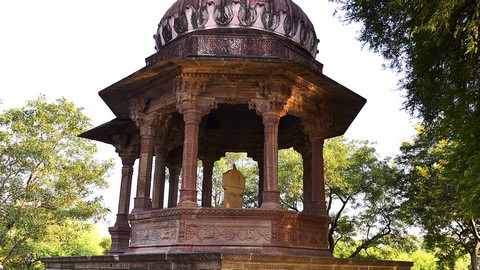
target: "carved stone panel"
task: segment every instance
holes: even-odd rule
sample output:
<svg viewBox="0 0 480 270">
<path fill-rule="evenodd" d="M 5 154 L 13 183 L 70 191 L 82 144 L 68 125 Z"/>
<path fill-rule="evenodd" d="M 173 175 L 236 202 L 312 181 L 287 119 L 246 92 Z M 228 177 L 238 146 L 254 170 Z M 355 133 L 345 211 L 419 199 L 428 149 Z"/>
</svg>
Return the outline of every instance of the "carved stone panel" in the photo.
<svg viewBox="0 0 480 270">
<path fill-rule="evenodd" d="M 161 246 L 170 245 L 177 242 L 179 238 L 178 230 L 179 224 L 179 220 L 172 220 L 168 221 L 163 221 L 147 223 L 135 224 L 132 226 L 131 243 L 130 242 L 131 247 L 154 246 Z"/>
<path fill-rule="evenodd" d="M 204 244 L 216 244 L 225 243 L 229 245 L 251 245 L 266 244 L 270 243 L 271 237 L 271 226 L 269 221 L 257 221 L 253 223 L 250 221 L 239 221 L 231 222 L 219 220 L 202 221 L 194 220 L 190 221 L 186 222 L 186 230 L 185 241 L 190 242 L 194 242 Z"/>
</svg>

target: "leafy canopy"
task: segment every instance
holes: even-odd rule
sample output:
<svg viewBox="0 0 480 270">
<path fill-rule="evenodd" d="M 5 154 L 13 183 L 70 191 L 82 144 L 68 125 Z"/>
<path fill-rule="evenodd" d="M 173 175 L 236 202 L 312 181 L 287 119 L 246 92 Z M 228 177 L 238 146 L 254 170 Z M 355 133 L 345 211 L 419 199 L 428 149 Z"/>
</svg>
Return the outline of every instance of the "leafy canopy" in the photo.
<svg viewBox="0 0 480 270">
<path fill-rule="evenodd" d="M 97 151 L 96 147 L 92 142 L 76 137 L 91 127 L 89 119 L 72 103 L 62 98 L 50 104 L 43 95 L 35 100 L 28 101 L 26 107 L 9 109 L 0 113 L 0 260 L 4 266 L 11 260 L 17 258 L 25 258 L 30 252 L 27 247 L 30 242 L 42 241 L 50 227 L 68 220 L 84 221 L 103 218 L 107 211 L 96 191 L 107 186 L 105 178 L 112 165 L 112 161 L 99 161 L 94 156 Z"/>
<path fill-rule="evenodd" d="M 477 259 L 480 248 L 480 218 L 471 215 L 469 209 L 464 208 L 460 199 L 463 196 L 468 196 L 470 190 L 465 190 L 463 185 L 459 185 L 462 179 L 456 179 L 457 175 L 445 169 L 450 161 L 450 157 L 456 146 L 455 142 L 445 140 L 437 141 L 431 139 L 431 135 L 428 129 L 418 128 L 419 133 L 412 142 L 405 142 L 402 147 L 402 155 L 397 160 L 401 173 L 398 183 L 404 199 L 402 209 L 407 218 L 423 229 L 425 233 L 425 242 L 428 248 L 435 252 L 441 266 L 447 269 L 453 269 L 457 260 L 466 255 L 470 256 L 472 269 L 477 269 L 478 265 Z"/>
<path fill-rule="evenodd" d="M 480 53 L 479 48 L 480 0 L 435 0 L 431 1 L 417 0 L 330 0 L 339 3 L 345 21 L 362 23 L 359 39 L 390 62 L 391 67 L 401 72 L 405 76 L 400 85 L 406 92 L 405 108 L 422 119 L 424 127 L 429 128 L 433 140 L 439 141 L 444 140 L 454 142 L 454 147 L 447 158 L 449 162 L 444 169 L 457 176 L 452 178 L 458 180 L 470 194 L 460 199 L 464 208 L 469 210 L 473 216 L 480 216 L 480 208 L 476 207 L 480 201 L 480 162 L 480 124 Z"/>
</svg>

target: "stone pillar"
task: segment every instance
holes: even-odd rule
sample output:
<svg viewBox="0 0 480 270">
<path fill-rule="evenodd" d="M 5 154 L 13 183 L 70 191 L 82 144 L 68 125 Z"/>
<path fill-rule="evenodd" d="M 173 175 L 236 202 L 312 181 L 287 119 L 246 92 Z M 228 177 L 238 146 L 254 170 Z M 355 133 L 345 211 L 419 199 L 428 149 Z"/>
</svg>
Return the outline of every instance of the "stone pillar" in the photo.
<svg viewBox="0 0 480 270">
<path fill-rule="evenodd" d="M 169 169 L 169 191 L 168 204 L 168 208 L 172 208 L 177 206 L 178 196 L 178 185 L 180 172 L 180 168 L 174 166 L 170 166 Z"/>
<path fill-rule="evenodd" d="M 280 194 L 278 188 L 278 127 L 280 119 L 280 114 L 273 112 L 267 112 L 262 115 L 264 126 L 264 134 L 265 138 L 264 145 L 264 182 L 263 199 L 261 207 L 264 208 L 280 208 Z"/>
<path fill-rule="evenodd" d="M 206 87 L 207 81 L 201 78 L 185 76 L 179 79 L 176 86 L 177 104 L 177 109 L 182 113 L 185 124 L 183 149 L 182 168 L 182 179 L 178 207 L 198 207 L 197 200 L 197 172 L 198 146 L 199 126 L 203 115 L 207 115 L 215 103 L 215 98 L 203 98 L 199 97 L 201 93 L 206 91 Z"/>
<path fill-rule="evenodd" d="M 202 116 L 202 112 L 201 111 L 189 109 L 183 112 L 185 125 L 185 134 L 183 148 L 182 175 L 182 179 L 180 193 L 179 207 L 197 207 L 197 189 L 196 185 L 197 181 L 197 170 L 198 148 L 198 141 L 199 127 Z"/>
<path fill-rule="evenodd" d="M 323 150 L 324 142 L 325 138 L 323 130 L 318 130 L 310 132 L 310 140 L 312 147 L 312 160 L 311 164 L 312 170 L 312 184 L 311 188 L 312 192 L 311 194 L 312 198 L 310 208 L 310 213 L 320 215 L 327 215 L 326 208 L 325 190 L 324 171 L 324 165 Z"/>
<path fill-rule="evenodd" d="M 202 192 L 202 207 L 212 207 L 212 180 L 213 174 L 214 160 L 209 158 L 207 158 L 202 161 L 203 163 L 203 171 Z"/>
<path fill-rule="evenodd" d="M 304 197 L 303 202 L 303 211 L 305 212 L 309 212 L 311 207 L 312 195 L 312 151 L 310 143 L 306 143 L 301 152 L 302 156 L 303 164 L 303 193 Z"/>
<path fill-rule="evenodd" d="M 292 93 L 287 83 L 280 78 L 273 78 L 269 80 L 262 81 L 259 85 L 265 98 L 251 100 L 249 105 L 250 109 L 255 108 L 257 114 L 261 116 L 263 120 L 264 128 L 264 181 L 263 199 L 261 208 L 276 209 L 280 209 L 280 194 L 278 188 L 278 128 L 281 117 L 286 114 L 286 103 L 288 98 Z"/>
<path fill-rule="evenodd" d="M 132 119 L 140 130 L 141 141 L 140 150 L 139 170 L 138 175 L 136 196 L 134 199 L 134 208 L 131 213 L 136 213 L 145 211 L 151 208 L 151 201 L 150 197 L 151 187 L 151 180 L 153 160 L 154 140 L 156 129 L 159 124 L 166 116 L 165 114 L 158 112 L 147 114 L 145 113 L 146 101 L 142 98 L 138 98 L 130 100 L 130 111 Z"/>
<path fill-rule="evenodd" d="M 131 230 L 128 220 L 128 216 L 130 204 L 131 187 L 133 172 L 133 165 L 138 156 L 138 146 L 126 145 L 126 137 L 113 139 L 118 153 L 121 158 L 123 167 L 122 168 L 120 191 L 117 216 L 114 226 L 108 228 L 112 241 L 110 254 L 123 254 L 128 249 Z"/>
<path fill-rule="evenodd" d="M 150 197 L 151 180 L 153 157 L 153 145 L 155 130 L 151 125 L 145 125 L 140 128 L 141 140 L 139 167 L 136 196 L 134 199 L 134 208 L 132 212 L 141 212 L 150 209 L 151 200 Z"/>
<path fill-rule="evenodd" d="M 259 173 L 258 194 L 258 204 L 259 208 L 262 204 L 263 202 L 264 180 L 264 154 L 263 147 L 259 147 L 259 151 L 257 153 L 257 161 Z"/>
<path fill-rule="evenodd" d="M 152 201 L 152 208 L 157 209 L 161 209 L 164 207 L 164 203 L 165 183 L 166 149 L 160 146 L 155 146 L 155 168 L 153 188 Z"/>
</svg>

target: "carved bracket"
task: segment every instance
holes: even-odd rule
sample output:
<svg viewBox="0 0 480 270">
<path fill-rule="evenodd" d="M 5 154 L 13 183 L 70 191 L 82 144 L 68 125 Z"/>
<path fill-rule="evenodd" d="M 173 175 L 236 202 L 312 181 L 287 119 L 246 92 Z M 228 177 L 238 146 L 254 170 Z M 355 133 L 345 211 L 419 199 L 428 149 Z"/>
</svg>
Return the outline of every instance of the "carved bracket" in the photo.
<svg viewBox="0 0 480 270">
<path fill-rule="evenodd" d="M 310 134 L 315 133 L 317 137 L 321 137 L 325 138 L 330 130 L 334 127 L 335 123 L 335 116 L 338 109 L 338 105 L 334 102 L 325 103 L 327 102 L 321 104 L 318 108 L 318 113 L 314 116 L 308 116 L 302 117 L 302 121 L 306 134 Z"/>
<path fill-rule="evenodd" d="M 127 159 L 133 160 L 133 161 L 139 157 L 139 153 L 140 149 L 138 144 L 133 144 L 131 141 L 131 137 L 127 135 L 117 135 L 113 136 L 113 144 L 116 150 L 116 151 L 122 159 L 122 160 Z"/>
<path fill-rule="evenodd" d="M 260 90 L 261 88 L 260 98 L 249 100 L 249 109 L 251 110 L 255 109 L 258 115 L 262 116 L 265 113 L 276 113 L 281 117 L 285 115 L 288 110 L 287 106 L 287 101 L 291 95 L 291 89 L 287 83 L 280 79 L 276 78 L 274 79 L 261 81 L 259 84 Z"/>
<path fill-rule="evenodd" d="M 214 98 L 201 97 L 202 93 L 206 92 L 208 80 L 208 78 L 196 77 L 179 76 L 175 88 L 175 92 L 177 100 L 177 108 L 180 113 L 190 110 L 195 110 L 199 111 L 204 115 L 209 113 L 211 109 L 218 107 Z"/>
</svg>

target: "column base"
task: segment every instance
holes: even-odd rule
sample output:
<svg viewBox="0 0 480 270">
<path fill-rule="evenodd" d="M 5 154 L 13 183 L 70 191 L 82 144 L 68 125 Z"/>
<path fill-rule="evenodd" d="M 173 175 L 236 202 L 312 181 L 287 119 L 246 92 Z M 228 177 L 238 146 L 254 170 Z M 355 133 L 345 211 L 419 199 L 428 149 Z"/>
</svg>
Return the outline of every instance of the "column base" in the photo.
<svg viewBox="0 0 480 270">
<path fill-rule="evenodd" d="M 112 239 L 111 248 L 109 254 L 114 255 L 119 254 L 123 254 L 128 250 L 130 239 L 131 232 L 131 228 L 128 226 L 113 226 L 108 229 Z"/>
<path fill-rule="evenodd" d="M 263 201 L 260 208 L 271 209 L 281 209 L 280 200 L 280 193 L 277 191 L 264 191 L 263 194 Z"/>
<path fill-rule="evenodd" d="M 177 206 L 177 207 L 184 208 L 188 207 L 189 208 L 193 208 L 198 207 L 197 200 L 197 190 L 185 189 L 181 189 L 180 192 L 180 200 Z"/>
<path fill-rule="evenodd" d="M 132 211 L 132 213 L 137 213 L 145 211 L 150 210 L 151 206 L 151 200 L 150 198 L 138 197 L 136 198 L 134 198 L 134 207 Z"/>
<path fill-rule="evenodd" d="M 313 201 L 311 204 L 309 212 L 311 214 L 325 216 L 327 215 L 326 208 L 326 202 L 324 201 Z"/>
</svg>

